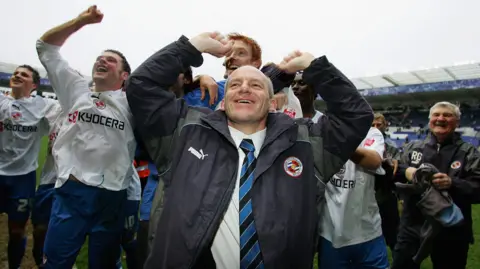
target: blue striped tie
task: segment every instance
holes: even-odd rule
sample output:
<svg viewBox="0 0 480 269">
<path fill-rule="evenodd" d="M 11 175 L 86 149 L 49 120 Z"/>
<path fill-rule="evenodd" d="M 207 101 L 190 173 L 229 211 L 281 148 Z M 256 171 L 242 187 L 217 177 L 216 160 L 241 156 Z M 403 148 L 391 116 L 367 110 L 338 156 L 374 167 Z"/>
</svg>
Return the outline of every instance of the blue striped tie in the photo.
<svg viewBox="0 0 480 269">
<path fill-rule="evenodd" d="M 255 166 L 256 166 L 256 159 L 254 155 L 255 148 L 251 139 L 243 139 L 240 145 L 240 147 L 244 152 L 246 156 L 243 162 L 241 171 L 239 195 L 240 207 L 239 219 L 240 225 L 240 269 L 247 269 L 264 268 L 264 266 L 257 235 L 252 211 L 251 192 L 250 192 L 253 182 Z"/>
</svg>

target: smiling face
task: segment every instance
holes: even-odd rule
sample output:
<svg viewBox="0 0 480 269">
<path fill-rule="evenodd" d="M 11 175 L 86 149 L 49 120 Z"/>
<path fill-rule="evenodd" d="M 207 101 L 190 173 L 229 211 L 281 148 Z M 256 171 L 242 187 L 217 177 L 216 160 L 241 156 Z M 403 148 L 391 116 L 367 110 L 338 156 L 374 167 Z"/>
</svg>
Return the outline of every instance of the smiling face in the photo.
<svg viewBox="0 0 480 269">
<path fill-rule="evenodd" d="M 299 100 L 301 104 L 302 108 L 312 106 L 313 103 L 315 98 L 314 93 L 312 88 L 303 81 L 303 78 L 301 74 L 297 74 L 291 86 L 294 94 Z"/>
<path fill-rule="evenodd" d="M 13 96 L 24 97 L 28 97 L 32 91 L 36 89 L 37 85 L 34 77 L 35 75 L 32 71 L 25 67 L 18 67 L 14 72 L 10 78 L 9 85 L 12 90 Z"/>
<path fill-rule="evenodd" d="M 387 127 L 387 123 L 385 118 L 382 114 L 378 113 L 375 113 L 374 116 L 374 120 L 372 123 L 372 127 L 376 128 L 382 132 L 383 133 L 385 133 Z"/>
<path fill-rule="evenodd" d="M 453 133 L 458 126 L 458 119 L 456 114 L 454 108 L 447 105 L 434 105 L 430 111 L 429 122 L 429 127 L 432 133 L 438 138 L 446 137 Z"/>
<path fill-rule="evenodd" d="M 257 42 L 253 39 L 247 36 L 242 35 L 237 33 L 233 33 L 228 36 L 229 40 L 234 41 L 231 52 L 226 56 L 224 61 L 225 71 L 224 78 L 228 78 L 231 74 L 234 71 L 238 68 L 243 66 L 250 65 L 260 69 L 261 63 L 261 59 L 262 51 L 260 47 Z"/>
<path fill-rule="evenodd" d="M 259 70 L 251 66 L 244 66 L 231 73 L 227 83 L 224 106 L 228 119 L 232 122 L 238 124 L 250 124 L 259 123 L 266 120 L 270 106 L 273 104 L 273 88 L 269 82 L 267 77 Z"/>
<path fill-rule="evenodd" d="M 103 55 L 98 56 L 94 64 L 92 72 L 93 81 L 94 81 L 96 85 L 101 85 L 108 88 L 112 90 L 121 88 L 124 80 L 128 77 L 128 73 L 124 71 L 123 60 L 117 53 L 106 51 L 101 54 Z"/>
</svg>

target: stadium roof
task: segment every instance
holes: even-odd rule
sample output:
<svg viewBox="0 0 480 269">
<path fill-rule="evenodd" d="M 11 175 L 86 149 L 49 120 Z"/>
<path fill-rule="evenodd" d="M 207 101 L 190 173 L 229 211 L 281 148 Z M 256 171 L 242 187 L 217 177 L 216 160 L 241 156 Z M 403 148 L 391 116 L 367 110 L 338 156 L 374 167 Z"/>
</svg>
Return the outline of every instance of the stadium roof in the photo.
<svg viewBox="0 0 480 269">
<path fill-rule="evenodd" d="M 19 65 L 20 64 L 14 64 L 2 62 L 0 62 L 0 72 L 11 74 L 12 74 Z M 47 78 L 47 73 L 45 69 L 44 68 L 32 66 L 34 68 L 39 72 L 41 78 Z"/>
<path fill-rule="evenodd" d="M 405 85 L 420 84 L 450 81 L 472 79 L 476 79 L 480 78 L 480 63 L 476 62 L 474 63 L 455 65 L 448 67 L 442 67 L 406 72 L 402 72 L 368 77 L 356 78 L 351 79 L 355 86 L 360 90 L 365 89 L 369 89 L 400 86 Z"/>
<path fill-rule="evenodd" d="M 13 73 L 18 66 L 20 64 L 14 64 L 2 62 L 0 62 L 0 73 L 2 73 L 13 74 Z M 41 78 L 49 79 L 48 78 L 47 73 L 45 69 L 42 67 L 31 66 L 34 68 L 39 72 Z M 90 76 L 84 76 L 88 79 L 90 79 Z"/>
<path fill-rule="evenodd" d="M 414 71 L 402 72 L 375 76 L 355 78 L 351 79 L 353 83 L 359 90 L 370 89 L 408 85 L 440 82 L 471 79 L 480 79 L 480 62 L 473 62 L 473 63 L 453 65 L 454 66 L 433 68 Z M 8 63 L 0 62 L 0 73 L 12 74 L 18 65 Z M 38 70 L 42 78 L 48 78 L 46 71 L 43 67 L 33 67 Z"/>
</svg>

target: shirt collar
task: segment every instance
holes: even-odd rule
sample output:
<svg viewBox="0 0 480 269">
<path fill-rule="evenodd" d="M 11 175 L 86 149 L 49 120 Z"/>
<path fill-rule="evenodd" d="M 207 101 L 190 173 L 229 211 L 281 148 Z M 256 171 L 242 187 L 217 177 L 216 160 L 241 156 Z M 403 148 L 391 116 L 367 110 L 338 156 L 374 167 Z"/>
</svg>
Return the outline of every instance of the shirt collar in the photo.
<svg viewBox="0 0 480 269">
<path fill-rule="evenodd" d="M 255 147 L 255 151 L 258 152 L 263 144 L 266 134 L 266 128 L 250 135 L 247 135 L 240 131 L 230 126 L 228 126 L 230 133 L 231 136 L 237 148 L 239 148 L 241 143 L 243 139 L 251 139 Z"/>
</svg>

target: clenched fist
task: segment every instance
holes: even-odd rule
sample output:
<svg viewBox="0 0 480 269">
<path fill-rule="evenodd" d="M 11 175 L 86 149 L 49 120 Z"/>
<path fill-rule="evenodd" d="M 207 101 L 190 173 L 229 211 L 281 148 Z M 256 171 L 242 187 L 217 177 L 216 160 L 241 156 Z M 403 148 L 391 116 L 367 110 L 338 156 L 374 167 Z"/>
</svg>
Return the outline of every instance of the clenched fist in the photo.
<svg viewBox="0 0 480 269">
<path fill-rule="evenodd" d="M 299 71 L 306 69 L 311 63 L 315 58 L 313 55 L 307 52 L 301 52 L 297 50 L 288 55 L 288 56 L 284 57 L 282 62 L 278 65 L 278 68 L 289 74 L 293 74 Z"/>
<path fill-rule="evenodd" d="M 77 20 L 81 22 L 86 25 L 100 23 L 103 19 L 104 15 L 99 9 L 98 10 L 96 5 L 92 5 L 94 6 L 90 6 L 87 10 L 78 15 Z"/>
<path fill-rule="evenodd" d="M 224 56 L 230 52 L 232 48 L 233 42 L 226 39 L 223 35 L 218 32 L 207 32 L 199 35 L 190 39 L 190 43 L 199 51 L 202 53 L 207 53 L 219 58 Z"/>
</svg>

